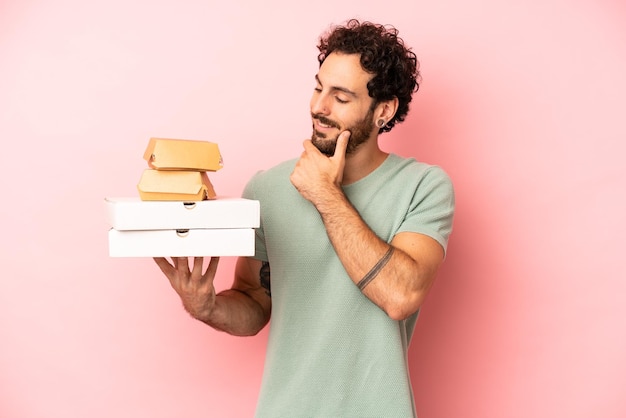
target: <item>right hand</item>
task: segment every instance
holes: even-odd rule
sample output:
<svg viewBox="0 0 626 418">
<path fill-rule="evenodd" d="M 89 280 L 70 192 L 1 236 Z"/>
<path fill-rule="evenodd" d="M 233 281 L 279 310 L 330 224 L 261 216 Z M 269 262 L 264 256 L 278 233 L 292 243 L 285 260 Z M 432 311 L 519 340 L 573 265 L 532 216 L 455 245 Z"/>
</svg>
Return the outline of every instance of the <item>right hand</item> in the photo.
<svg viewBox="0 0 626 418">
<path fill-rule="evenodd" d="M 194 257 L 193 267 L 190 271 L 189 265 L 189 261 L 187 257 L 172 257 L 172 264 L 170 264 L 166 258 L 160 257 L 154 257 L 156 263 L 169 280 L 172 287 L 180 297 L 186 311 L 195 318 L 202 321 L 206 321 L 210 315 L 215 303 L 215 296 L 214 279 L 219 261 L 219 257 L 212 257 L 207 268 L 206 272 L 202 273 L 203 261 L 203 257 Z"/>
<path fill-rule="evenodd" d="M 340 190 L 344 172 L 347 146 L 352 132 L 346 130 L 342 132 L 337 139 L 334 155 L 329 157 L 322 153 L 313 144 L 311 140 L 305 140 L 303 143 L 304 150 L 296 164 L 294 169 L 290 176 L 290 180 L 294 186 L 303 197 L 310 201 L 317 207 L 320 200 L 327 197 L 329 189 L 334 187 Z"/>
</svg>

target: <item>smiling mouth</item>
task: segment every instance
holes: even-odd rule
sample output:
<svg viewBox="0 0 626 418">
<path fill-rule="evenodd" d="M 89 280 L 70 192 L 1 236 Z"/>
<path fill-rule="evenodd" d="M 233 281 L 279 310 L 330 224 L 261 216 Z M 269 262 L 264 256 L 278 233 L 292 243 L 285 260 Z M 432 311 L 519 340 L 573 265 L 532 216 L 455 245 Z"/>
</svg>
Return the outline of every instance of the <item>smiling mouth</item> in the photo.
<svg viewBox="0 0 626 418">
<path fill-rule="evenodd" d="M 318 121 L 317 122 L 315 125 L 315 130 L 319 132 L 320 131 L 326 131 L 334 128 L 334 126 L 322 123 Z"/>
<path fill-rule="evenodd" d="M 315 116 L 314 114 L 313 119 L 318 127 L 322 129 L 339 128 L 339 126 L 334 122 L 323 116 Z"/>
</svg>

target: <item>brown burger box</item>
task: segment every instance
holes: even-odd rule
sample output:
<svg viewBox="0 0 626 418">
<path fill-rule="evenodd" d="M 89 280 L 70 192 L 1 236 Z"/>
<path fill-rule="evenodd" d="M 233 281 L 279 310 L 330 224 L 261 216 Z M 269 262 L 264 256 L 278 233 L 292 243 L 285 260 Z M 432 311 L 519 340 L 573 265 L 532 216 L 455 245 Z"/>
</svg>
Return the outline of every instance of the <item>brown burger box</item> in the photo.
<svg viewBox="0 0 626 418">
<path fill-rule="evenodd" d="M 137 187 L 141 200 L 150 201 L 200 201 L 208 199 L 214 199 L 216 195 L 214 188 L 207 175 L 206 172 L 194 171 L 164 171 L 152 169 L 147 169 L 143 172 Z"/>
<path fill-rule="evenodd" d="M 217 144 L 207 141 L 182 139 L 156 138 L 152 137 L 149 141 L 148 145 L 144 153 L 144 158 L 148 163 L 149 167 L 156 170 L 185 170 L 208 171 L 217 171 L 223 167 L 223 161 Z"/>
</svg>

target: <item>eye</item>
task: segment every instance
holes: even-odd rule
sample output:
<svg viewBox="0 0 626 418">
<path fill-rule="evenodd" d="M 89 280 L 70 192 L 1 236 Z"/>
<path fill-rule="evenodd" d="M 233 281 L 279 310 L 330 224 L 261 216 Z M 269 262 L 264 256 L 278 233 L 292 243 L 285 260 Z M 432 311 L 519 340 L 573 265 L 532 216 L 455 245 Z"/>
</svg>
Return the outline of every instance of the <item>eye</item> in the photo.
<svg viewBox="0 0 626 418">
<path fill-rule="evenodd" d="M 337 96 L 335 96 L 336 101 L 339 103 L 344 104 L 348 103 L 348 100 L 343 99 Z"/>
</svg>

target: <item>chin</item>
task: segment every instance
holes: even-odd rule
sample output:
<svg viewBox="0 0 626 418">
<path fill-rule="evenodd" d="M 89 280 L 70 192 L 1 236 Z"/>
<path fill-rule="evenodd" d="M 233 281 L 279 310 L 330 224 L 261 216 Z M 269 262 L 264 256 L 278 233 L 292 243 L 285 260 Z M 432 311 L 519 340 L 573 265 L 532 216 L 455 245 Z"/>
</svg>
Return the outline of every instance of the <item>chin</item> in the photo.
<svg viewBox="0 0 626 418">
<path fill-rule="evenodd" d="M 328 156 L 333 156 L 335 151 L 336 145 L 336 139 L 331 139 L 323 138 L 319 136 L 314 132 L 311 139 L 312 144 L 322 153 Z"/>
</svg>

